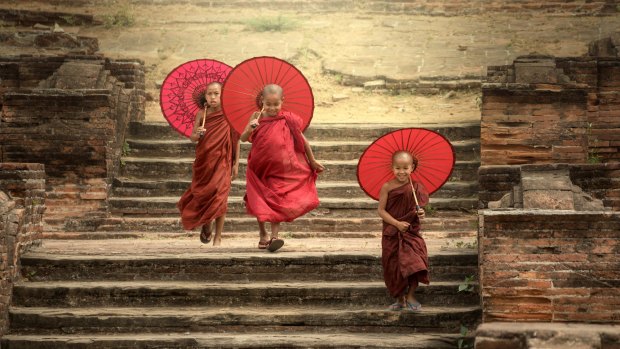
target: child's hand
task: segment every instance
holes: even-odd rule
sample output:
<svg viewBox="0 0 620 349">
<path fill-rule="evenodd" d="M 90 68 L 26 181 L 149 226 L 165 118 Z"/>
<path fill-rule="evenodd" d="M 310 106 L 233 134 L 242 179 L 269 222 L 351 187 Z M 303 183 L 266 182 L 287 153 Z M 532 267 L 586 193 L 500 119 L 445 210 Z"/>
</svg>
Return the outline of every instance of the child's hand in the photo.
<svg viewBox="0 0 620 349">
<path fill-rule="evenodd" d="M 395 226 L 401 232 L 405 232 L 409 229 L 410 225 L 410 223 L 403 221 L 398 221 Z"/>
<path fill-rule="evenodd" d="M 206 129 L 202 126 L 198 126 L 195 130 L 196 135 L 198 135 L 200 137 L 204 136 L 204 135 L 206 131 Z"/>
<path fill-rule="evenodd" d="M 423 208 L 420 208 L 417 212 L 417 214 L 420 219 L 424 219 L 425 217 L 425 212 Z"/>
<path fill-rule="evenodd" d="M 261 115 L 261 112 L 254 112 L 251 117 L 250 120 L 249 125 L 252 129 L 256 128 L 259 124 L 259 122 L 258 120 Z"/>
<path fill-rule="evenodd" d="M 310 164 L 311 168 L 318 173 L 320 173 L 324 171 L 325 169 L 326 168 L 315 160 L 314 160 L 310 162 Z"/>
<path fill-rule="evenodd" d="M 231 176 L 231 181 L 233 181 L 237 178 L 238 174 L 239 164 L 237 163 L 232 167 Z"/>
</svg>

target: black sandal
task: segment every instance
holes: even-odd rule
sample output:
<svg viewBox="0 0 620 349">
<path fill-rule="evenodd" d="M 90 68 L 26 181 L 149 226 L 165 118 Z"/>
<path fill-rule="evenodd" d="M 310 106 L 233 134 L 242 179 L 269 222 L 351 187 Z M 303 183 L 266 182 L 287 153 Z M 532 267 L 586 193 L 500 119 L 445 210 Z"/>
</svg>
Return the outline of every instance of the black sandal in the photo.
<svg viewBox="0 0 620 349">
<path fill-rule="evenodd" d="M 205 225 L 203 225 L 201 229 L 200 240 L 203 244 L 207 244 L 211 242 L 212 238 L 212 232 L 210 231 L 206 232 L 205 229 L 207 227 L 206 223 Z"/>
<path fill-rule="evenodd" d="M 268 243 L 267 250 L 270 252 L 274 252 L 280 249 L 284 244 L 284 240 L 277 238 L 271 238 Z"/>
</svg>

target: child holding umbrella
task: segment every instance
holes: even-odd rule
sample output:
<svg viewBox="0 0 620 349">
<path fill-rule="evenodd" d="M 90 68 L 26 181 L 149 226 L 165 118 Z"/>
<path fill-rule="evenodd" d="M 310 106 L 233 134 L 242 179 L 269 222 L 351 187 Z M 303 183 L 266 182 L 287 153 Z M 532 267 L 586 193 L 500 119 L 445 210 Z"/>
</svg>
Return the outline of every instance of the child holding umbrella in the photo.
<svg viewBox="0 0 620 349">
<path fill-rule="evenodd" d="M 248 158 L 248 164 L 246 174 L 246 193 L 245 200 L 247 212 L 257 218 L 260 232 L 259 249 L 265 249 L 274 252 L 283 246 L 284 241 L 278 237 L 280 222 L 289 222 L 317 207 L 319 203 L 315 182 L 318 174 L 325 169 L 314 157 L 312 150 L 301 129 L 301 120 L 295 114 L 281 111 L 285 93 L 279 85 L 269 84 L 264 87 L 261 96 L 262 111 L 254 113 L 241 135 L 240 140 L 253 142 Z M 269 239 L 265 229 L 265 222 L 271 222 L 271 235 Z"/>
</svg>

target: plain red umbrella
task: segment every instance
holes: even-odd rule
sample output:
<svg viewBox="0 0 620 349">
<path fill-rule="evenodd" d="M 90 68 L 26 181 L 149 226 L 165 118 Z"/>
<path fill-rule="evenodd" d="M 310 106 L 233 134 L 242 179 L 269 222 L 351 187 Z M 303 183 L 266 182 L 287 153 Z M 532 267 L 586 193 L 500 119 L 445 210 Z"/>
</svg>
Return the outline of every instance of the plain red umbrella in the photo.
<svg viewBox="0 0 620 349">
<path fill-rule="evenodd" d="M 362 189 L 373 199 L 378 200 L 380 190 L 383 184 L 394 178 L 392 167 L 392 157 L 395 152 L 403 150 L 411 153 L 418 162 L 416 169 L 412 172 L 411 177 L 414 181 L 421 183 L 431 194 L 436 191 L 450 178 L 455 162 L 454 150 L 451 144 L 443 135 L 427 129 L 419 128 L 404 128 L 386 134 L 377 139 L 364 151 L 358 163 L 357 172 L 358 181 Z"/>
<path fill-rule="evenodd" d="M 160 106 L 164 116 L 172 128 L 184 136 L 189 137 L 192 131 L 197 111 L 202 107 L 200 104 L 200 98 L 204 93 L 208 84 L 216 81 L 223 84 L 225 80 L 232 68 L 224 63 L 216 60 L 206 59 L 200 59 L 187 62 L 182 64 L 169 73 L 162 85 L 160 92 Z"/>
<path fill-rule="evenodd" d="M 314 100 L 312 90 L 307 80 L 301 72 L 291 64 L 283 60 L 273 57 L 255 57 L 242 62 L 233 69 L 224 83 L 222 95 L 222 108 L 229 122 L 238 133 L 242 133 L 248 123 L 252 113 L 261 110 L 260 95 L 265 85 L 276 84 L 282 87 L 284 92 L 284 99 L 281 111 L 297 114 L 303 121 L 302 130 L 307 128 L 313 116 Z"/>
</svg>

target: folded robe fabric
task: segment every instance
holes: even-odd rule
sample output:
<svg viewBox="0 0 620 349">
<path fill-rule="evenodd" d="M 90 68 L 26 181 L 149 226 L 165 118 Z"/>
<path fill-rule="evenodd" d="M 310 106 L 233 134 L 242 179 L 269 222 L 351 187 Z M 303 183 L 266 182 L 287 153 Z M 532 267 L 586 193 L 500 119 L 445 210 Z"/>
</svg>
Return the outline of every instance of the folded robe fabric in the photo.
<svg viewBox="0 0 620 349">
<path fill-rule="evenodd" d="M 386 205 L 386 211 L 397 220 L 411 223 L 409 229 L 402 233 L 393 225 L 383 222 L 382 247 L 382 261 L 384 280 L 390 294 L 394 298 L 401 296 L 409 286 L 416 286 L 420 283 L 429 284 L 428 259 L 427 248 L 424 240 L 420 234 L 420 221 L 416 211 L 416 204 L 412 192 L 411 185 L 408 183 L 389 191 Z M 420 183 L 414 183 L 418 200 L 420 207 L 428 204 L 429 196 L 425 188 Z"/>
<path fill-rule="evenodd" d="M 305 155 L 304 142 L 301 127 L 301 119 L 296 115 L 289 113 L 281 113 L 274 117 L 261 117 L 259 126 L 255 129 L 250 138 L 252 145 L 248 158 L 248 164 L 246 174 L 246 193 L 245 200 L 247 212 L 262 222 L 289 222 L 316 208 L 319 203 L 315 182 L 317 177 L 316 172 L 312 170 Z"/>
<path fill-rule="evenodd" d="M 196 146 L 196 158 L 193 165 L 192 183 L 177 203 L 177 207 L 181 213 L 181 221 L 184 229 L 190 230 L 209 222 L 225 214 L 227 210 L 228 195 L 231 187 L 231 174 L 234 154 L 239 136 L 230 126 L 222 112 L 218 111 L 207 115 L 205 122 L 205 135 L 201 138 Z"/>
</svg>

